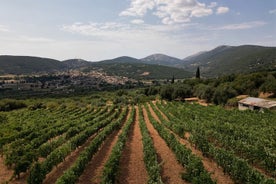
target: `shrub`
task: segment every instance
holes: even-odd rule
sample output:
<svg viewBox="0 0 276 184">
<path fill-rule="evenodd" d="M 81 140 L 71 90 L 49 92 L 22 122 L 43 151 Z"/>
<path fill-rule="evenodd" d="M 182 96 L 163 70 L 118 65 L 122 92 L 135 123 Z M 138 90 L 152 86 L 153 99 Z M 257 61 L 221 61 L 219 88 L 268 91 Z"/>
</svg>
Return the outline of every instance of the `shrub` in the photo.
<svg viewBox="0 0 276 184">
<path fill-rule="evenodd" d="M 9 111 L 22 108 L 26 107 L 27 105 L 21 101 L 8 99 L 4 99 L 6 100 L 2 100 L 0 103 L 0 111 Z"/>
</svg>

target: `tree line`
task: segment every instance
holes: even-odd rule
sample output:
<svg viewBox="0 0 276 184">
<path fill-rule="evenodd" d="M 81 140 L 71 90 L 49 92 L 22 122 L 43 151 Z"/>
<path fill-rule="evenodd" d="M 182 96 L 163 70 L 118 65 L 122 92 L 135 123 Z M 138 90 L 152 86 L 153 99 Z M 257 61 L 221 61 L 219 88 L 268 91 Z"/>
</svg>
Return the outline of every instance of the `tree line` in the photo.
<svg viewBox="0 0 276 184">
<path fill-rule="evenodd" d="M 182 100 L 189 97 L 198 97 L 207 101 L 205 102 L 223 105 L 230 103 L 232 98 L 238 95 L 244 95 L 244 94 L 255 97 L 259 96 L 259 92 L 265 92 L 273 94 L 272 97 L 276 95 L 276 71 L 271 72 L 262 72 L 247 74 L 233 74 L 211 79 L 203 79 L 199 77 L 199 73 L 197 71 L 197 77 L 193 79 L 187 79 L 180 81 L 175 82 L 174 77 L 171 84 L 160 86 L 155 85 L 145 88 L 144 94 L 148 96 L 155 95 L 159 94 L 162 99 L 171 100 Z"/>
</svg>

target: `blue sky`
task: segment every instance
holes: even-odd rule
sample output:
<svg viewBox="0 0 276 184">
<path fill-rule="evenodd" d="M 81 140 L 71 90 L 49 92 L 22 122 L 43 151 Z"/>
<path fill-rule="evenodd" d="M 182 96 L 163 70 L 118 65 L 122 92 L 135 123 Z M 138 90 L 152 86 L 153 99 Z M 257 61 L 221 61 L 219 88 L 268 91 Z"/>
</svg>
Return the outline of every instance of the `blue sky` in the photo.
<svg viewBox="0 0 276 184">
<path fill-rule="evenodd" d="M 46 57 L 62 60 L 73 58 L 80 58 L 92 61 L 112 58 L 125 55 L 140 58 L 156 53 L 161 53 L 181 58 L 185 57 L 200 51 L 210 50 L 219 45 L 237 45 L 250 44 L 268 46 L 276 46 L 276 0 L 150 0 L 0 0 L 0 55 L 26 55 Z"/>
</svg>

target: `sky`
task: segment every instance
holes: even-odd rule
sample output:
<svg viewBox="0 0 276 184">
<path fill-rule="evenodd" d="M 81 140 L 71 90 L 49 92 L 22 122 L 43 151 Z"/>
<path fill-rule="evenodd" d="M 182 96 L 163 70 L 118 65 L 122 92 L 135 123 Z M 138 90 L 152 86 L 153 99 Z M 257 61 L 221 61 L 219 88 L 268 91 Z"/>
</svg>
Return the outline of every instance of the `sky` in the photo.
<svg viewBox="0 0 276 184">
<path fill-rule="evenodd" d="M 276 0 L 0 0 L 0 55 L 24 55 L 46 57 L 61 60 L 79 58 L 91 61 L 96 61 L 123 56 L 131 56 L 139 59 L 155 53 L 162 53 L 182 59 L 197 52 L 210 50 L 220 45 L 227 45 L 236 46 L 246 44 L 268 46 L 276 46 Z"/>
</svg>

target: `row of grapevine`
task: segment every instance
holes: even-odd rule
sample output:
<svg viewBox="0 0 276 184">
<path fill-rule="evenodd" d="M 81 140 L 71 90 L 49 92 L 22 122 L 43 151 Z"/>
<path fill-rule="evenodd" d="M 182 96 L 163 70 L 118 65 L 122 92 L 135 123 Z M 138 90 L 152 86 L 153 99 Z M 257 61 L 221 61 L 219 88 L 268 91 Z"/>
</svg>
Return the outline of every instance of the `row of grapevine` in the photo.
<svg viewBox="0 0 276 184">
<path fill-rule="evenodd" d="M 97 122 L 92 121 L 93 123 L 88 127 L 71 138 L 68 141 L 52 151 L 47 157 L 41 164 L 42 171 L 41 172 L 44 178 L 52 169 L 52 168 L 61 162 L 64 161 L 65 157 L 79 146 L 83 144 L 88 138 L 99 131 L 107 125 L 108 125 L 110 121 L 117 118 L 117 117 L 120 113 L 120 111 L 117 111 L 111 115 L 107 118 L 101 121 Z M 32 166 L 31 171 L 32 172 L 36 173 L 36 171 L 32 171 L 36 168 Z"/>
<path fill-rule="evenodd" d="M 13 142 L 6 147 L 4 151 L 5 159 L 5 163 L 8 165 L 13 165 L 14 169 L 14 175 L 18 175 L 18 177 L 21 172 L 25 172 L 29 168 L 33 161 L 36 161 L 40 155 L 46 156 L 54 149 L 63 143 L 75 134 L 67 134 L 73 129 L 69 127 L 72 126 L 76 128 L 77 122 L 72 123 L 72 122 L 68 123 L 60 122 L 58 123 L 63 125 L 57 128 L 56 124 L 50 126 L 46 129 L 43 129 L 35 134 L 38 137 L 34 137 L 29 141 L 24 139 L 20 139 Z M 46 143 L 47 141 L 53 137 L 63 134 L 63 133 L 67 131 L 66 137 L 62 136 L 55 141 Z M 51 147 L 43 147 L 44 143 L 45 143 Z M 80 125 L 84 126 L 81 123 Z M 77 132 L 73 132 L 76 134 Z"/>
<path fill-rule="evenodd" d="M 47 157 L 48 153 L 49 154 L 55 149 L 59 146 L 67 141 L 67 140 L 85 130 L 85 128 L 86 128 L 103 119 L 106 115 L 110 115 L 109 113 L 107 114 L 107 110 L 106 108 L 100 111 L 94 111 L 96 112 L 89 115 L 89 116 L 84 118 L 82 117 L 81 117 L 76 125 L 72 125 L 71 127 L 65 134 L 60 136 L 59 138 L 52 141 L 49 141 L 41 145 L 38 150 L 39 155 L 43 157 Z M 90 119 L 90 121 L 87 121 L 87 119 Z M 112 112 L 112 111 L 113 110 L 109 111 Z"/>
<path fill-rule="evenodd" d="M 214 159 L 217 163 L 223 167 L 224 171 L 228 173 L 237 183 L 275 183 L 275 180 L 267 178 L 252 167 L 250 159 L 260 160 L 261 158 L 265 164 L 266 162 L 266 170 L 271 171 L 275 173 L 276 161 L 273 151 L 272 145 L 276 139 L 267 142 L 261 147 L 258 145 L 262 142 L 264 143 L 270 135 L 264 137 L 264 135 L 260 136 L 256 136 L 252 139 L 256 140 L 255 145 L 251 139 L 252 135 L 258 135 L 260 131 L 266 131 L 266 127 L 254 130 L 252 127 L 256 126 L 259 127 L 259 124 L 265 123 L 273 128 L 273 121 L 269 125 L 266 120 L 271 120 L 275 119 L 275 114 L 273 118 L 273 113 L 267 115 L 257 114 L 254 112 L 242 112 L 221 110 L 216 107 L 214 108 L 206 108 L 195 105 L 183 105 L 168 103 L 169 108 L 159 103 L 157 105 L 170 119 L 171 123 L 181 127 L 182 126 L 184 131 L 189 131 L 192 135 L 190 140 L 202 151 L 204 155 L 208 156 Z M 250 117 L 247 118 L 252 121 L 252 126 L 243 122 L 245 117 L 249 114 L 259 120 L 258 116 L 262 116 L 263 119 L 258 123 Z M 246 131 L 241 130 L 245 127 L 248 127 Z"/>
<path fill-rule="evenodd" d="M 275 180 L 274 182 L 273 179 L 269 179 L 254 169 L 243 159 L 237 157 L 232 153 L 222 148 L 219 148 L 214 146 L 210 143 L 208 141 L 205 136 L 206 134 L 204 130 L 198 130 L 196 134 L 194 132 L 193 137 L 193 141 L 195 144 L 204 154 L 209 156 L 215 160 L 224 170 L 227 173 L 234 179 L 236 183 L 248 183 L 253 184 L 251 183 L 275 184 Z"/>
<path fill-rule="evenodd" d="M 98 150 L 99 148 L 105 140 L 114 130 L 118 130 L 121 126 L 126 117 L 128 110 L 124 109 L 117 120 L 111 119 L 109 120 L 109 124 L 100 132 L 98 134 L 93 140 L 89 146 L 81 153 L 75 163 L 57 180 L 56 184 L 74 184 L 75 182 L 82 173 L 89 162 L 93 156 Z"/>
<path fill-rule="evenodd" d="M 185 146 L 180 143 L 179 142 L 175 136 L 171 133 L 162 125 L 155 120 L 152 116 L 149 110 L 149 108 L 146 104 L 146 109 L 149 116 L 150 121 L 159 134 L 165 141 L 172 151 L 175 153 L 176 157 L 183 167 L 185 167 L 186 171 L 183 175 L 183 179 L 193 183 L 216 183 L 211 179 L 210 175 L 205 169 L 201 161 L 201 159 L 194 155 L 193 155 L 191 150 L 186 148 Z"/>
<path fill-rule="evenodd" d="M 15 143 L 15 146 L 20 145 L 25 142 L 29 141 L 35 138 L 40 135 L 41 135 L 41 132 L 45 132 L 50 130 L 54 128 L 59 128 L 60 126 L 64 126 L 64 124 L 61 120 L 61 115 L 64 119 L 65 113 L 66 113 L 66 119 L 71 120 L 70 117 L 75 114 L 73 114 L 67 113 L 67 111 L 62 112 L 58 115 L 54 115 L 48 111 L 46 110 L 42 110 L 28 111 L 24 110 L 23 112 L 10 114 L 10 119 L 11 122 L 15 121 L 14 122 L 17 127 L 19 122 L 22 128 L 23 127 L 27 130 L 20 130 L 20 132 L 6 137 L 1 138 L 0 142 L 3 143 L 2 145 L 6 144 L 11 142 L 12 144 L 10 146 Z M 9 130 L 12 125 L 12 123 L 9 123 Z M 74 113 L 78 113 L 78 110 L 75 110 Z M 23 126 L 21 124 L 25 124 L 27 125 Z M 20 122 L 17 121 L 20 120 Z M 27 118 L 26 116 L 27 113 Z"/>
<path fill-rule="evenodd" d="M 148 183 L 151 184 L 162 184 L 161 171 L 160 165 L 158 162 L 157 158 L 157 154 L 155 150 L 152 138 L 151 138 L 145 122 L 144 119 L 143 112 L 141 106 L 139 106 L 139 123 L 141 131 L 142 137 L 143 148 L 144 156 L 144 161 L 146 166 L 147 172 L 149 176 Z"/>
<path fill-rule="evenodd" d="M 106 184 L 111 183 L 109 184 L 115 183 L 116 176 L 118 172 L 119 164 L 122 152 L 125 146 L 125 144 L 127 140 L 131 125 L 133 124 L 135 115 L 135 110 L 133 106 L 131 111 L 130 116 L 122 130 L 121 134 L 119 136 L 117 141 L 115 145 L 112 149 L 111 155 L 110 156 L 104 167 L 102 175 L 102 179 L 101 183 L 104 184 Z"/>
</svg>

